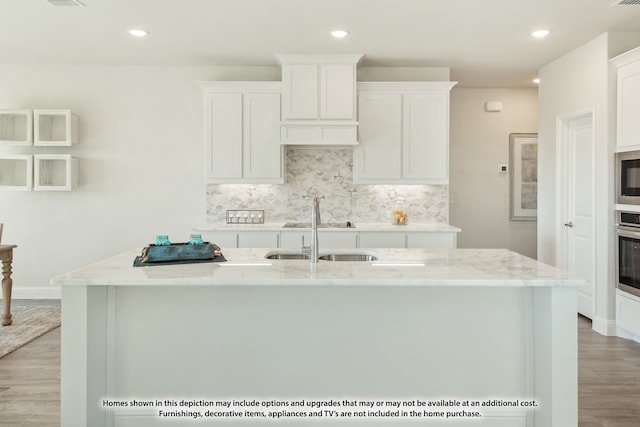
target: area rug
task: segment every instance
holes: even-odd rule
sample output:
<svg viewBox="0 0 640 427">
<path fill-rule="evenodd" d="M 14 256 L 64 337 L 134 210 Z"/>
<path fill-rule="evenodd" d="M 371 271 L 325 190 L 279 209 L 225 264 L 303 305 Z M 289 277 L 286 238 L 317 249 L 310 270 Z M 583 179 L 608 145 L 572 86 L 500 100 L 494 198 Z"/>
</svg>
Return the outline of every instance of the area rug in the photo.
<svg viewBox="0 0 640 427">
<path fill-rule="evenodd" d="M 13 315 L 13 324 L 8 326 L 0 326 L 0 358 L 8 354 L 57 327 L 60 326 L 60 306 L 56 304 L 49 305 L 16 305 L 11 307 L 11 311 Z"/>
</svg>

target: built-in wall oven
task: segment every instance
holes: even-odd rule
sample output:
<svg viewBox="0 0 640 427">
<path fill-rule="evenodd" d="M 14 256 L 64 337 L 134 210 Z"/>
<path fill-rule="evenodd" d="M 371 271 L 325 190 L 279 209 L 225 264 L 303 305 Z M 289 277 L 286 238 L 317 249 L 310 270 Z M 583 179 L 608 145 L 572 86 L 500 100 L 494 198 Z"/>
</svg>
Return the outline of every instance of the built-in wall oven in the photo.
<svg viewBox="0 0 640 427">
<path fill-rule="evenodd" d="M 619 289 L 634 295 L 640 296 L 640 213 L 618 211 L 617 238 L 617 279 Z"/>
</svg>

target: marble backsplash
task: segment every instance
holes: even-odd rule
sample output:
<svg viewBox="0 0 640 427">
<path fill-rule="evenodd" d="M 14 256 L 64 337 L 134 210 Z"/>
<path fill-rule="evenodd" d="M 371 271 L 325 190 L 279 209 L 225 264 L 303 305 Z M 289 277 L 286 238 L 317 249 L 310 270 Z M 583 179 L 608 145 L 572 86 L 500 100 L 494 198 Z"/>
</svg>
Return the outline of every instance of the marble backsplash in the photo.
<svg viewBox="0 0 640 427">
<path fill-rule="evenodd" d="M 207 222 L 213 224 L 225 223 L 226 209 L 258 209 L 265 210 L 265 222 L 310 222 L 311 197 L 317 194 L 325 197 L 319 202 L 322 222 L 343 222 L 348 220 L 359 223 L 391 222 L 391 212 L 396 204 L 396 199 L 403 198 L 410 222 L 429 222 L 448 223 L 448 185 L 355 185 L 352 178 L 353 160 L 353 149 L 286 147 L 286 176 L 284 185 L 254 184 L 211 184 L 207 186 Z"/>
</svg>

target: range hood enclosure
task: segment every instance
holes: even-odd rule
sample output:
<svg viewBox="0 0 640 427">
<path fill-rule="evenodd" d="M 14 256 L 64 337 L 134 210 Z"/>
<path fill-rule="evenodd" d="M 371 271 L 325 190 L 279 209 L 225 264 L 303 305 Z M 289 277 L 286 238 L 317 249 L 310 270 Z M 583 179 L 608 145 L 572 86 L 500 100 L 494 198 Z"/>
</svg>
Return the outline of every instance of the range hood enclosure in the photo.
<svg viewBox="0 0 640 427">
<path fill-rule="evenodd" d="M 282 86 L 281 143 L 292 145 L 358 145 L 357 134 L 356 87 L 357 65 L 364 54 L 278 54 L 277 57 L 282 66 Z"/>
</svg>

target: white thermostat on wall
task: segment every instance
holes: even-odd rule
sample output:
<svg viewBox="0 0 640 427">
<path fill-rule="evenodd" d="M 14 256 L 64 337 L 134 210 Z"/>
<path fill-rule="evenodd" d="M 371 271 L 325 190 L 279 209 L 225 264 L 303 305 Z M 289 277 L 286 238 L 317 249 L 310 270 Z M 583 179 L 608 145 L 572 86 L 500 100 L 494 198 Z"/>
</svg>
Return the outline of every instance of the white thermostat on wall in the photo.
<svg viewBox="0 0 640 427">
<path fill-rule="evenodd" d="M 503 107 L 503 103 L 500 101 L 487 101 L 485 104 L 485 111 L 488 112 L 499 112 L 501 111 Z"/>
</svg>

